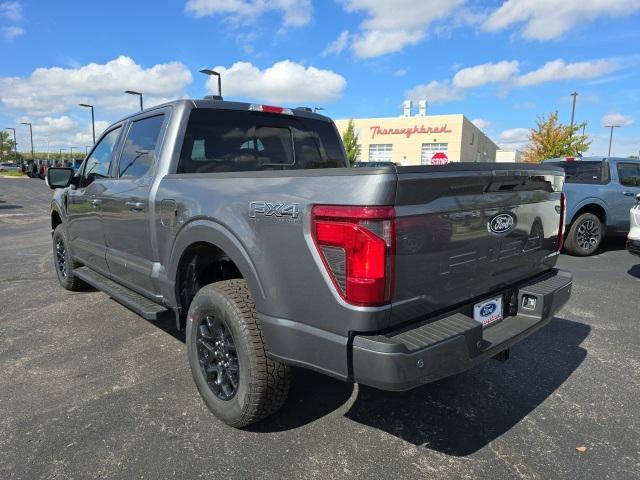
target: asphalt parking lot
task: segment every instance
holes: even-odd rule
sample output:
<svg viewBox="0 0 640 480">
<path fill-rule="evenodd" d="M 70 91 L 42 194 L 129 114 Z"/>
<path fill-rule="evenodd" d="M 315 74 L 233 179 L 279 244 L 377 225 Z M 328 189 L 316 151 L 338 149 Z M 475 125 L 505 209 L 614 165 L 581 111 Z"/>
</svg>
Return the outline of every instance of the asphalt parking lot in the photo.
<svg viewBox="0 0 640 480">
<path fill-rule="evenodd" d="M 0 179 L 0 479 L 79 478 L 457 478 L 570 478 L 617 479 L 640 478 L 640 259 L 626 253 L 623 240 L 608 241 L 597 256 L 590 258 L 561 257 L 560 266 L 575 273 L 573 297 L 550 325 L 516 346 L 508 363 L 491 361 L 460 375 L 405 393 L 397 394 L 346 384 L 311 372 L 297 370 L 289 399 L 281 413 L 246 431 L 233 430 L 215 419 L 202 403 L 189 373 L 182 335 L 170 324 L 150 324 L 99 292 L 68 293 L 57 284 L 51 256 L 48 204 L 51 193 L 41 180 Z"/>
</svg>

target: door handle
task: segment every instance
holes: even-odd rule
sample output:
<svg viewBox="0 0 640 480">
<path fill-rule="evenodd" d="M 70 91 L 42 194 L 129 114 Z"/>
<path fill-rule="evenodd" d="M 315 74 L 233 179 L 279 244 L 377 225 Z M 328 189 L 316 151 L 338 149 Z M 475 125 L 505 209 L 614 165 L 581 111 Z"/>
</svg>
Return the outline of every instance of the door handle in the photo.
<svg viewBox="0 0 640 480">
<path fill-rule="evenodd" d="M 124 203 L 126 204 L 125 205 L 131 209 L 129 210 L 137 211 L 141 211 L 144 207 L 144 203 L 142 202 L 138 202 L 128 201 Z"/>
<path fill-rule="evenodd" d="M 626 196 L 634 196 L 634 192 L 628 191 L 623 191 L 623 194 Z"/>
<path fill-rule="evenodd" d="M 95 207 L 99 206 L 102 202 L 103 201 L 97 198 L 95 198 L 90 201 L 91 205 Z"/>
</svg>

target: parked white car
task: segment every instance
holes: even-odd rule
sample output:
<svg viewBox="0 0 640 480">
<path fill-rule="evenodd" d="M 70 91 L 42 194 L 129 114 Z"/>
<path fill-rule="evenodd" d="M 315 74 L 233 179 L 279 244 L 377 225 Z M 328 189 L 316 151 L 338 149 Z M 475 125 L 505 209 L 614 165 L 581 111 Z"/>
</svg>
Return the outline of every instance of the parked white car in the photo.
<svg viewBox="0 0 640 480">
<path fill-rule="evenodd" d="M 630 211 L 630 230 L 627 241 L 627 248 L 630 253 L 640 256 L 640 193 L 636 197 L 636 204 Z"/>
</svg>

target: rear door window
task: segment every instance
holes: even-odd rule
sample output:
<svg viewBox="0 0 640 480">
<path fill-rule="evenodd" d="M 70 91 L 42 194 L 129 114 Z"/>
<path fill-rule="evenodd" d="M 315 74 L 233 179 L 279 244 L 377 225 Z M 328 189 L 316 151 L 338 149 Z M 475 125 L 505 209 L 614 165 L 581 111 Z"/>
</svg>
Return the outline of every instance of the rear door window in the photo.
<svg viewBox="0 0 640 480">
<path fill-rule="evenodd" d="M 640 164 L 632 163 L 618 163 L 617 167 L 620 183 L 625 186 L 640 186 Z"/>
<path fill-rule="evenodd" d="M 256 112 L 201 108 L 192 110 L 188 123 L 182 148 L 177 173 L 197 173 L 321 168 L 346 167 L 346 161 L 340 139 L 335 128 L 331 122 L 293 116 Z"/>
</svg>

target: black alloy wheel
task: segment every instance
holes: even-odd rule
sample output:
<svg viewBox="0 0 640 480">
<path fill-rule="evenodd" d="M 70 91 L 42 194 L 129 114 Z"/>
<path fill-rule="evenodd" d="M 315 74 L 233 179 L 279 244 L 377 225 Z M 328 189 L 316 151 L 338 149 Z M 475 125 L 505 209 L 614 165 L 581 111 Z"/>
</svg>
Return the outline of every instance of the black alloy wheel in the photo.
<svg viewBox="0 0 640 480">
<path fill-rule="evenodd" d="M 237 392 L 239 381 L 239 363 L 235 343 L 230 331 L 223 321 L 212 315 L 205 316 L 199 325 L 197 333 L 198 357 L 203 374 L 209 387 L 216 397 L 225 401 L 232 399 Z"/>
<path fill-rule="evenodd" d="M 64 242 L 62 238 L 58 237 L 55 244 L 56 264 L 59 273 L 62 278 L 66 279 L 68 274 L 67 269 L 67 254 Z"/>
<path fill-rule="evenodd" d="M 592 219 L 588 219 L 579 224 L 576 233 L 576 242 L 578 246 L 586 251 L 590 251 L 594 250 L 600 242 L 600 236 L 601 234 L 599 225 Z"/>
</svg>

